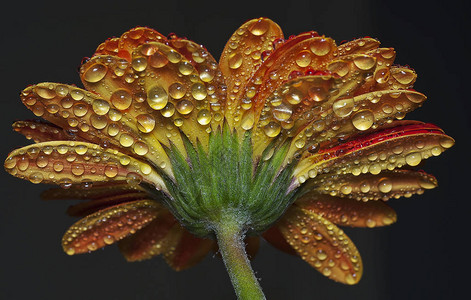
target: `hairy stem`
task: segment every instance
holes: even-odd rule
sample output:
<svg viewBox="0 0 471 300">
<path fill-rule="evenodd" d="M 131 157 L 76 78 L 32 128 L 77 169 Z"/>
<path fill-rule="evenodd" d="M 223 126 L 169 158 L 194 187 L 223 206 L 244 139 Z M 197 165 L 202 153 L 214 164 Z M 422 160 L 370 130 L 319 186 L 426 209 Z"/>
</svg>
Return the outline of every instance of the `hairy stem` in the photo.
<svg viewBox="0 0 471 300">
<path fill-rule="evenodd" d="M 259 283 L 252 269 L 246 253 L 244 241 L 245 233 L 240 224 L 233 219 L 224 219 L 215 227 L 215 231 L 220 251 L 224 262 L 239 300 L 251 300 L 266 299 L 263 293 Z"/>
</svg>

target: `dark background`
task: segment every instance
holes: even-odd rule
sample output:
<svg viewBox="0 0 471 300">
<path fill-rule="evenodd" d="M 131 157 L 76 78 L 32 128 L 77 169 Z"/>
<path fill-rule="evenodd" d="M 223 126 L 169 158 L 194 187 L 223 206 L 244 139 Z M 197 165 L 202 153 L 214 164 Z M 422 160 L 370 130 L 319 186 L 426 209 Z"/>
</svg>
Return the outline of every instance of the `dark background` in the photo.
<svg viewBox="0 0 471 300">
<path fill-rule="evenodd" d="M 385 47 L 396 47 L 397 63 L 411 65 L 419 75 L 415 88 L 429 96 L 424 106 L 406 117 L 437 124 L 457 140 L 457 144 L 438 158 L 429 159 L 423 168 L 438 177 L 440 187 L 423 195 L 389 202 L 398 210 L 398 223 L 386 228 L 346 230 L 362 254 L 365 269 L 363 278 L 357 286 L 345 286 L 326 279 L 300 259 L 280 252 L 264 243 L 253 263 L 268 299 L 458 299 L 467 290 L 471 276 L 467 230 L 471 212 L 468 191 L 471 185 L 469 170 L 470 95 L 470 39 L 467 16 L 471 6 L 465 1 L 429 1 L 417 3 L 409 1 L 324 1 L 248 2 L 156 1 L 129 1 L 31 4 L 16 0 L 1 9 L 1 59 L 0 157 L 5 158 L 10 151 L 28 143 L 23 137 L 12 132 L 10 125 L 14 120 L 30 118 L 34 116 L 21 104 L 18 93 L 29 84 L 49 81 L 80 85 L 77 69 L 83 56 L 91 56 L 97 45 L 110 36 L 116 36 L 137 25 L 151 26 L 164 34 L 174 32 L 204 45 L 217 59 L 231 34 L 247 19 L 263 16 L 271 18 L 281 26 L 286 36 L 314 29 L 339 41 L 365 36 L 377 37 Z M 70 257 L 62 252 L 60 240 L 67 227 L 76 221 L 64 214 L 69 202 L 42 202 L 38 196 L 45 186 L 32 184 L 13 177 L 1 170 L 0 233 L 0 299 L 235 299 L 234 294 L 221 260 L 210 255 L 200 265 L 177 274 L 160 258 L 138 263 L 126 263 L 114 245 L 91 254 Z"/>
</svg>

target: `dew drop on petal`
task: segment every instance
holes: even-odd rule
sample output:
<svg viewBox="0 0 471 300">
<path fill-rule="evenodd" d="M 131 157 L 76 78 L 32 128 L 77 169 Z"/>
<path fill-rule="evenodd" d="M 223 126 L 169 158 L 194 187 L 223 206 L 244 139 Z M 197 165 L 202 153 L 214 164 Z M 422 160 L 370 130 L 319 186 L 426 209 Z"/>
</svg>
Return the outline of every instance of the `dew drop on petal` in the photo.
<svg viewBox="0 0 471 300">
<path fill-rule="evenodd" d="M 150 107 L 156 110 L 159 110 L 163 108 L 167 105 L 168 101 L 168 97 L 167 93 L 164 88 L 163 88 L 159 86 L 155 86 L 148 91 L 147 101 Z"/>
<path fill-rule="evenodd" d="M 104 78 L 107 72 L 108 68 L 104 65 L 100 63 L 96 63 L 91 66 L 87 69 L 83 75 L 83 79 L 88 82 L 92 83 L 96 83 L 97 82 Z"/>
<path fill-rule="evenodd" d="M 369 129 L 373 125 L 374 121 L 374 117 L 373 113 L 369 110 L 365 110 L 357 112 L 354 116 L 353 115 L 352 122 L 353 126 L 357 129 L 363 131 Z"/>
</svg>

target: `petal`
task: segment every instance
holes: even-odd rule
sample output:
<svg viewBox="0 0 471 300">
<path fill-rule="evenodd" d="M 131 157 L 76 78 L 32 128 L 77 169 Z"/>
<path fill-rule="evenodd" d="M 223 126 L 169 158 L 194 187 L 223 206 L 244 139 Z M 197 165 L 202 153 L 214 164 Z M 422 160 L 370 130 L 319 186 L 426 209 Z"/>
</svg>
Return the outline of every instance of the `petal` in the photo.
<svg viewBox="0 0 471 300">
<path fill-rule="evenodd" d="M 27 107 L 32 110 L 35 114 L 68 131 L 73 133 L 81 139 L 106 147 L 110 147 L 130 155 L 146 157 L 157 165 L 169 165 L 168 159 L 160 143 L 151 136 L 145 136 L 139 129 L 140 119 L 127 116 L 125 111 L 120 110 L 110 105 L 109 101 L 87 91 L 70 86 L 53 83 L 42 83 L 27 88 L 21 93 L 22 100 Z M 131 96 L 123 92 L 119 100 L 127 103 Z M 168 167 L 163 170 L 172 174 Z"/>
<path fill-rule="evenodd" d="M 15 122 L 12 126 L 15 131 L 23 135 L 28 139 L 33 139 L 37 143 L 50 141 L 57 140 L 82 140 L 73 133 L 65 130 L 50 123 L 46 123 L 41 121 L 35 120 L 24 120 Z"/>
<path fill-rule="evenodd" d="M 281 232 L 291 246 L 295 249 L 299 256 L 324 275 L 336 281 L 347 284 L 356 284 L 360 280 L 362 273 L 362 263 L 358 251 L 350 239 L 345 235 L 343 231 L 327 220 L 312 211 L 304 209 L 294 204 L 287 212 L 280 221 L 279 226 Z"/>
<path fill-rule="evenodd" d="M 73 184 L 80 184 L 98 181 L 126 181 L 136 184 L 144 181 L 161 189 L 165 186 L 160 176 L 150 165 L 115 150 L 106 150 L 97 145 L 83 142 L 65 141 L 51 141 L 28 146 L 12 151 L 5 162 L 5 168 L 11 174 L 20 178 L 26 179 L 34 183 L 52 183 L 59 184 L 65 188 L 69 187 Z"/>
<path fill-rule="evenodd" d="M 107 182 L 99 182 L 87 183 L 86 186 L 73 186 L 68 189 L 58 188 L 51 188 L 41 193 L 41 198 L 45 200 L 64 200 L 77 199 L 81 200 L 105 198 L 128 193 L 145 193 L 145 189 L 139 185 L 134 184 L 130 184 L 126 181 L 111 181 Z"/>
<path fill-rule="evenodd" d="M 442 130 L 434 125 L 417 122 L 399 122 L 366 134 L 355 136 L 343 143 L 336 142 L 328 146 L 321 146 L 319 152 L 315 153 L 305 152 L 294 172 L 299 181 L 303 182 L 308 178 L 321 173 L 337 173 L 358 175 L 364 173 L 378 174 L 383 170 L 390 170 L 407 165 L 416 166 L 424 159 L 441 154 L 446 149 L 454 145 L 454 139 L 444 134 Z"/>
<path fill-rule="evenodd" d="M 177 271 L 180 271 L 188 268 L 196 264 L 202 260 L 214 246 L 215 242 L 212 240 L 199 238 L 194 236 L 182 227 L 181 228 L 181 234 L 179 239 L 174 239 L 173 242 L 164 254 L 165 260 L 171 267 Z"/>
<path fill-rule="evenodd" d="M 273 246 L 279 250 L 289 254 L 294 255 L 296 254 L 296 252 L 286 240 L 280 231 L 279 227 L 275 225 L 271 227 L 266 231 L 262 234 L 263 238 Z"/>
<path fill-rule="evenodd" d="M 397 169 L 392 171 L 384 170 L 380 174 L 376 175 L 368 173 L 356 176 L 352 174 L 324 174 L 320 175 L 306 183 L 306 189 L 312 188 L 313 193 L 326 194 L 333 196 L 346 197 L 360 201 L 366 202 L 372 200 L 381 200 L 385 201 L 391 198 L 398 198 L 402 196 L 409 197 L 415 194 L 422 194 L 425 189 L 434 189 L 437 185 L 437 180 L 433 176 L 422 171 L 405 170 Z"/>
<path fill-rule="evenodd" d="M 238 108 L 241 98 L 245 96 L 245 92 L 244 88 L 262 62 L 262 55 L 273 50 L 273 42 L 278 39 L 283 39 L 283 34 L 281 28 L 271 20 L 266 18 L 259 18 L 250 20 L 237 29 L 229 40 L 224 49 L 219 61 L 219 65 L 226 81 L 228 97 L 225 110 L 226 114 L 225 116 L 230 126 L 233 127 L 239 113 Z"/>
<path fill-rule="evenodd" d="M 215 106 L 221 106 L 220 99 L 210 97 L 214 92 L 207 83 L 200 79 L 200 73 L 184 56 L 170 46 L 156 42 L 150 42 L 136 48 L 132 54 L 132 59 L 131 63 L 116 57 L 108 56 L 96 56 L 82 66 L 81 73 L 82 81 L 87 89 L 99 94 L 113 107 L 125 114 L 135 123 L 134 127 L 138 129 L 144 139 L 148 140 L 148 144 L 153 144 L 155 140 L 169 147 L 169 138 L 183 153 L 184 149 L 179 133 L 181 129 L 194 143 L 198 138 L 203 144 L 207 144 L 208 134 L 211 130 L 209 123 L 213 119 L 221 121 L 222 114 L 215 112 L 211 112 L 211 101 L 216 102 Z M 100 72 L 99 76 L 90 76 L 90 72 Z"/>
<path fill-rule="evenodd" d="M 204 47 L 192 41 L 184 39 L 179 38 L 169 40 L 168 44 L 185 57 L 193 66 L 197 71 L 201 80 L 205 85 L 208 95 L 210 106 L 211 116 L 210 120 L 212 129 L 215 130 L 218 126 L 222 126 L 222 124 L 224 113 L 224 106 L 226 102 L 227 89 L 224 77 L 219 67 L 218 63 Z M 200 118 L 197 122 L 209 122 L 208 120 Z"/>
<path fill-rule="evenodd" d="M 341 56 L 360 53 L 364 53 L 368 51 L 373 50 L 379 47 L 380 43 L 380 42 L 372 38 L 366 37 L 365 38 L 361 38 L 346 42 L 338 46 L 337 51 L 337 56 Z"/>
<path fill-rule="evenodd" d="M 110 39 L 99 45 L 94 55 L 116 55 L 129 61 L 131 61 L 131 56 L 134 49 L 143 44 L 153 41 L 160 41 L 165 42 L 167 38 L 155 30 L 150 28 L 144 27 L 136 27 L 126 32 L 119 38 L 114 38 Z"/>
<path fill-rule="evenodd" d="M 308 210 L 340 226 L 363 227 L 369 227 L 369 228 L 389 225 L 396 222 L 397 216 L 394 210 L 382 201 L 370 201 L 366 203 L 347 198 L 342 198 L 319 194 L 316 192 L 310 192 L 300 198 L 296 201 L 296 205 L 303 209 Z"/>
<path fill-rule="evenodd" d="M 148 200 L 141 200 L 119 205 L 99 211 L 80 220 L 70 227 L 65 234 L 62 241 L 63 248 L 66 253 L 70 255 L 84 253 L 96 250 L 120 240 L 127 236 L 132 234 L 146 225 L 156 217 L 161 206 L 154 201 Z"/>
<path fill-rule="evenodd" d="M 164 209 L 159 212 L 159 213 L 155 220 L 153 221 L 147 226 L 133 235 L 120 241 L 118 245 L 121 252 L 128 261 L 138 261 L 148 259 L 164 252 L 170 247 L 170 240 L 177 238 L 174 236 L 182 233 L 176 220 L 168 210 Z"/>
</svg>

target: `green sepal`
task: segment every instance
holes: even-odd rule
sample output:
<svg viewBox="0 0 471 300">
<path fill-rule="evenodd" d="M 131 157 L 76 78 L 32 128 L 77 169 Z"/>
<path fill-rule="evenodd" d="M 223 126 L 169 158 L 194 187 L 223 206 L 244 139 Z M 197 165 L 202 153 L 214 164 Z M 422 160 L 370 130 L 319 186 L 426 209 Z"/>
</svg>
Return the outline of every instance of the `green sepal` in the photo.
<svg viewBox="0 0 471 300">
<path fill-rule="evenodd" d="M 289 148 L 290 140 L 280 144 L 270 144 L 259 159 L 253 159 L 253 145 L 251 132 L 244 132 L 244 136 L 239 138 L 237 130 L 231 131 L 226 123 L 210 134 L 207 152 L 198 140 L 194 145 L 182 132 L 182 139 L 186 152 L 186 156 L 180 152 L 176 146 L 171 143 L 169 147 L 163 147 L 169 157 L 174 177 L 162 176 L 170 194 L 166 203 L 169 208 L 185 227 L 190 231 L 199 236 L 207 236 L 212 234 L 214 228 L 229 215 L 236 216 L 238 221 L 247 234 L 261 233 L 273 224 L 284 212 L 294 199 L 295 191 L 290 191 L 293 171 L 296 161 L 287 165 L 283 165 Z"/>
</svg>

